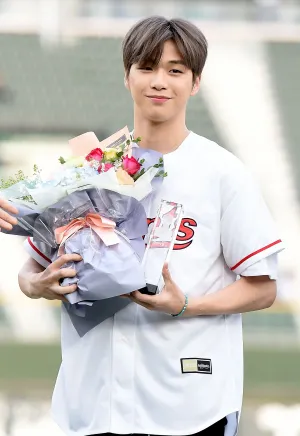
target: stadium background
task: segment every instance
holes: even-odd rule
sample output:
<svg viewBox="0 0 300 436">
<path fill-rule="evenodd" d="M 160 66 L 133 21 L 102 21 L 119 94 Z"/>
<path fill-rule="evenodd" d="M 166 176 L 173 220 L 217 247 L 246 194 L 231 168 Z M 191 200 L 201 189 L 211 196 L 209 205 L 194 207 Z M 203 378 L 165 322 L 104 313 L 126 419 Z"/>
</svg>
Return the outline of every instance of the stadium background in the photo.
<svg viewBox="0 0 300 436">
<path fill-rule="evenodd" d="M 94 131 L 101 140 L 125 125 L 132 129 L 131 97 L 124 88 L 121 55 L 121 40 L 126 31 L 137 19 L 152 14 L 183 17 L 193 20 L 206 34 L 210 46 L 208 62 L 203 75 L 201 93 L 190 100 L 187 122 L 190 129 L 217 142 L 237 155 L 249 166 L 257 177 L 288 249 L 281 255 L 278 300 L 270 310 L 244 315 L 245 353 L 245 400 L 239 436 L 300 436 L 300 270 L 299 265 L 300 225 L 300 131 L 299 127 L 300 93 L 300 2 L 272 0 L 240 1 L 187 1 L 65 0 L 0 0 L 0 179 L 21 169 L 29 173 L 34 162 L 50 171 L 57 157 L 68 154 L 67 139 L 87 131 Z M 18 289 L 17 272 L 26 258 L 19 238 L 0 235 L 1 256 L 0 305 L 0 436 L 58 436 L 62 434 L 49 417 L 49 403 L 60 360 L 59 341 L 59 304 L 45 301 L 30 301 Z"/>
</svg>

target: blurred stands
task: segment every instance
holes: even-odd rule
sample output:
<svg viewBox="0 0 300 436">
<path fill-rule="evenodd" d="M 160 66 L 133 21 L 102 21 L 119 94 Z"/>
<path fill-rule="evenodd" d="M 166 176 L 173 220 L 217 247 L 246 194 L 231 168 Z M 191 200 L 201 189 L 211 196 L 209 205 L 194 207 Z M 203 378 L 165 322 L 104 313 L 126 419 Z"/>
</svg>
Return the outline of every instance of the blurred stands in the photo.
<svg viewBox="0 0 300 436">
<path fill-rule="evenodd" d="M 0 132 L 11 133 L 60 133 L 77 134 L 90 130 L 95 131 L 100 140 L 127 124 L 132 129 L 132 118 L 133 114 L 130 93 L 124 88 L 121 52 L 121 38 L 85 38 L 80 40 L 73 46 L 59 46 L 44 50 L 39 41 L 38 37 L 34 35 L 0 35 L 1 71 L 13 93 L 13 97 L 9 103 L 0 103 Z M 188 113 L 189 127 L 196 132 L 215 140 L 220 141 L 219 137 L 202 98 L 193 98 L 190 103 Z"/>
<path fill-rule="evenodd" d="M 271 76 L 274 86 L 274 91 L 277 98 L 278 110 L 280 111 L 284 133 L 292 167 L 295 176 L 295 180 L 297 185 L 298 197 L 300 202 L 300 139 L 299 116 L 300 89 L 299 85 L 300 71 L 300 43 L 296 42 L 284 43 L 276 42 L 268 43 L 266 46 Z"/>
</svg>

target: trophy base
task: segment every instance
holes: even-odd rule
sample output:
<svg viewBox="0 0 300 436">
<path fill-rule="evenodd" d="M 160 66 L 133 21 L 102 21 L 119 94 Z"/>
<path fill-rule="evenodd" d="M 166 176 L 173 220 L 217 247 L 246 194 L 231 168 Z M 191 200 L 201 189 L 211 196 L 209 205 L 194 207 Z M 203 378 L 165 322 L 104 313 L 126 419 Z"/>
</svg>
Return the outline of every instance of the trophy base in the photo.
<svg viewBox="0 0 300 436">
<path fill-rule="evenodd" d="M 143 294 L 152 295 L 154 295 L 158 293 L 159 287 L 157 285 L 153 285 L 148 283 L 147 282 L 146 287 L 139 289 L 139 292 Z"/>
</svg>

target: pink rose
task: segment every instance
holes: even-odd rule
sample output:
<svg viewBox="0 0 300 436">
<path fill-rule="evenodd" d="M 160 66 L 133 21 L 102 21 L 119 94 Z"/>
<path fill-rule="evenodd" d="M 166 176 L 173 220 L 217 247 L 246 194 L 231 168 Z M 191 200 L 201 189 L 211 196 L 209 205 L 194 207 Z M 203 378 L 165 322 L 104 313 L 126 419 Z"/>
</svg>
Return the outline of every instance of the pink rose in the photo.
<svg viewBox="0 0 300 436">
<path fill-rule="evenodd" d="M 130 157 L 130 159 L 127 155 L 124 159 L 123 157 L 123 162 L 122 166 L 125 171 L 130 175 L 135 175 L 140 169 L 142 165 L 133 157 Z"/>
<path fill-rule="evenodd" d="M 109 162 L 104 163 L 106 164 L 101 164 L 98 169 L 98 173 L 106 173 L 106 171 L 111 170 L 109 169 L 113 168 L 113 164 Z"/>
<path fill-rule="evenodd" d="M 99 173 L 104 172 L 106 172 L 115 165 L 111 164 L 113 163 L 108 162 L 104 164 L 101 164 L 98 169 L 98 171 Z"/>
<path fill-rule="evenodd" d="M 97 148 L 93 150 L 84 158 L 88 161 L 95 160 L 100 162 L 102 160 L 103 156 L 103 151 L 99 148 Z"/>
<path fill-rule="evenodd" d="M 104 172 L 106 172 L 110 169 L 114 167 L 114 165 L 112 163 L 108 162 L 104 164 Z"/>
</svg>

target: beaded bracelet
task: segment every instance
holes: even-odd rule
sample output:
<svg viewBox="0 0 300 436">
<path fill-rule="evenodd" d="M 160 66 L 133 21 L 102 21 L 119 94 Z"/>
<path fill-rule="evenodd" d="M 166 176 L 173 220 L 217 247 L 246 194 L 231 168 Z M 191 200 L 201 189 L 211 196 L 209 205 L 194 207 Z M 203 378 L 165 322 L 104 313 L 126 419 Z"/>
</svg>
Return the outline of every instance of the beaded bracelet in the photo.
<svg viewBox="0 0 300 436">
<path fill-rule="evenodd" d="M 188 297 L 185 293 L 185 302 L 184 306 L 181 311 L 177 314 L 172 314 L 173 318 L 174 317 L 182 316 L 185 311 L 186 311 L 188 304 Z"/>
</svg>

